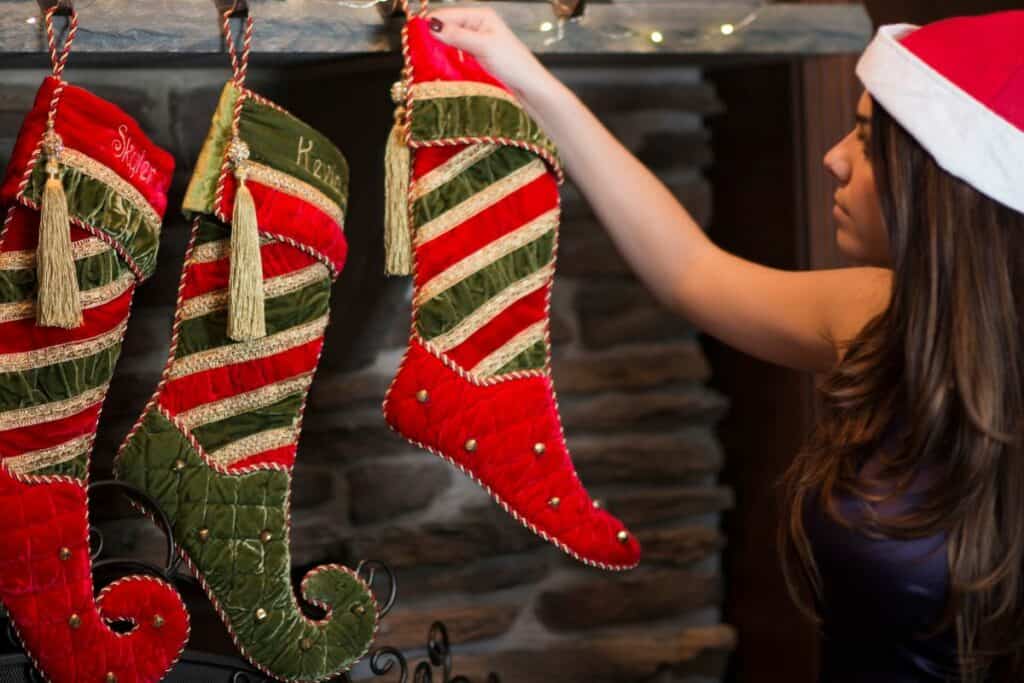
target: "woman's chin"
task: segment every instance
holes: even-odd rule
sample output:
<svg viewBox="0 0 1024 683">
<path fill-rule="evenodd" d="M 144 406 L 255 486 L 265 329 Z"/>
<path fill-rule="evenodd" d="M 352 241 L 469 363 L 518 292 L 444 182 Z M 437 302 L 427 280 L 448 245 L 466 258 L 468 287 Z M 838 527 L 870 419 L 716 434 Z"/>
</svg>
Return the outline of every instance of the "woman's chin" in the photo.
<svg viewBox="0 0 1024 683">
<path fill-rule="evenodd" d="M 863 251 L 860 244 L 852 235 L 846 227 L 841 224 L 836 228 L 836 245 L 843 256 L 856 260 L 859 260 L 863 255 Z"/>
<path fill-rule="evenodd" d="M 847 259 L 855 263 L 860 264 L 865 263 L 867 259 L 862 243 L 841 224 L 839 224 L 836 231 L 836 242 L 839 252 Z"/>
</svg>

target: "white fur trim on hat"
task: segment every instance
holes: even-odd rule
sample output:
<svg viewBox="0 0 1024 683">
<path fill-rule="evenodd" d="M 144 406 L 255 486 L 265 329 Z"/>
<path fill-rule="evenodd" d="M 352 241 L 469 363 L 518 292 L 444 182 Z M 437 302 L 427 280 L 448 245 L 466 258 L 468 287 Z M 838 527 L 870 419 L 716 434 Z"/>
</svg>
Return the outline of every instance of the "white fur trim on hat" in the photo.
<svg viewBox="0 0 1024 683">
<path fill-rule="evenodd" d="M 1024 214 L 1024 132 L 960 88 L 901 44 L 899 39 L 919 27 L 906 24 L 882 26 L 857 65 L 857 73 L 869 93 L 934 157 L 941 168 L 966 182 L 982 193 Z"/>
</svg>

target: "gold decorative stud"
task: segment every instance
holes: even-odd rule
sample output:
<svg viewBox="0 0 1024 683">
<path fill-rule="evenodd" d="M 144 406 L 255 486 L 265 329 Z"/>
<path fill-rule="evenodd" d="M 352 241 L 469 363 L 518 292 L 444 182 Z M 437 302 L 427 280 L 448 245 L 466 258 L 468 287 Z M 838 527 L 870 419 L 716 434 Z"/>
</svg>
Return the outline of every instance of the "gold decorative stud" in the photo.
<svg viewBox="0 0 1024 683">
<path fill-rule="evenodd" d="M 44 150 L 47 156 L 58 160 L 63 151 L 63 144 L 61 136 L 51 129 L 46 132 L 43 137 L 43 144 Z"/>
<path fill-rule="evenodd" d="M 265 544 L 271 541 L 273 537 L 272 532 L 266 529 L 260 533 L 260 541 Z"/>
<path fill-rule="evenodd" d="M 80 627 L 81 623 L 81 617 L 77 614 L 71 614 L 68 620 L 68 624 L 72 629 L 76 629 Z"/>
<path fill-rule="evenodd" d="M 358 616 L 362 616 L 366 613 L 366 609 L 363 604 L 358 604 L 353 605 L 351 609 L 352 613 Z"/>
<path fill-rule="evenodd" d="M 210 533 L 209 529 L 204 527 L 204 528 L 199 529 L 198 533 L 198 537 L 201 542 L 205 543 L 210 537 Z"/>
<path fill-rule="evenodd" d="M 560 503 L 560 498 L 556 497 L 552 497 L 548 502 L 549 506 L 556 509 L 559 507 Z"/>
<path fill-rule="evenodd" d="M 393 83 L 390 89 L 390 94 L 393 104 L 402 104 L 406 97 L 406 88 L 403 81 L 400 80 Z"/>
<path fill-rule="evenodd" d="M 303 638 L 300 642 L 300 647 L 303 651 L 307 651 L 312 649 L 314 643 L 311 638 Z"/>
<path fill-rule="evenodd" d="M 257 608 L 255 612 L 255 618 L 258 623 L 262 623 L 267 619 L 269 615 L 267 611 L 263 608 Z"/>
<path fill-rule="evenodd" d="M 541 442 L 538 442 L 533 445 L 533 450 L 536 455 L 543 455 L 546 450 L 545 444 Z"/>
<path fill-rule="evenodd" d="M 237 137 L 231 140 L 228 146 L 228 157 L 234 166 L 238 167 L 245 163 L 250 157 L 250 150 L 247 144 Z"/>
<path fill-rule="evenodd" d="M 429 398 L 429 392 L 425 389 L 420 389 L 416 394 L 416 398 L 419 403 L 426 403 Z"/>
<path fill-rule="evenodd" d="M 626 543 L 629 539 L 629 532 L 625 531 L 626 530 L 622 530 L 617 533 L 617 540 L 622 543 Z"/>
<path fill-rule="evenodd" d="M 185 469 L 186 465 L 185 461 L 181 459 L 176 459 L 174 463 L 174 470 L 179 472 Z"/>
<path fill-rule="evenodd" d="M 108 672 L 105 677 L 105 683 L 117 683 L 117 676 L 112 672 Z"/>
<path fill-rule="evenodd" d="M 465 442 L 464 447 L 467 452 L 472 452 L 476 451 L 478 445 L 476 439 L 470 439 Z"/>
<path fill-rule="evenodd" d="M 59 560 L 66 561 L 70 559 L 72 555 L 72 551 L 67 547 L 61 547 L 59 551 Z"/>
<path fill-rule="evenodd" d="M 153 627 L 158 629 L 162 627 L 165 623 L 165 619 L 159 614 L 155 614 L 152 620 Z"/>
</svg>

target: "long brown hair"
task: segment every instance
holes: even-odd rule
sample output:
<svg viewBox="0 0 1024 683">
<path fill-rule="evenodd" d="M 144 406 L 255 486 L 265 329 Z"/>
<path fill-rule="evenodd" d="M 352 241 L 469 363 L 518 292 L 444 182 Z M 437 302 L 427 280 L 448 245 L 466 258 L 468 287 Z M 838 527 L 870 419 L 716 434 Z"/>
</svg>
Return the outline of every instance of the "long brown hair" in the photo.
<svg viewBox="0 0 1024 683">
<path fill-rule="evenodd" d="M 985 196 L 947 172 L 876 102 L 873 109 L 870 155 L 890 242 L 893 282 L 890 304 L 844 347 L 844 357 L 820 385 L 822 409 L 817 426 L 783 478 L 784 502 L 779 544 L 788 589 L 801 610 L 818 621 L 815 603 L 823 597 L 821 579 L 804 526 L 805 507 L 814 496 L 832 519 L 874 537 L 910 539 L 946 532 L 950 590 L 944 615 L 930 632 L 956 628 L 961 677 L 965 681 L 1024 681 L 1024 467 L 1024 215 Z M 840 495 L 880 502 L 879 482 L 885 481 L 894 497 L 905 492 L 922 466 L 939 472 L 923 492 L 921 504 L 904 514 L 851 522 L 838 515 L 836 501 Z M 896 415 L 903 426 L 892 448 L 879 455 L 881 471 L 870 479 L 858 474 L 858 467 L 878 449 L 880 437 Z"/>
</svg>

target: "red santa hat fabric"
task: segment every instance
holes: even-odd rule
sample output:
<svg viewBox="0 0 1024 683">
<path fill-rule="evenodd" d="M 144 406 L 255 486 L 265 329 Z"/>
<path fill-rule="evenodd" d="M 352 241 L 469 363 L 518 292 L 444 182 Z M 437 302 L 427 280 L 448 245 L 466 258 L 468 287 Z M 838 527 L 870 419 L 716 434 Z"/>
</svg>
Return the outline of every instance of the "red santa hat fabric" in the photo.
<svg viewBox="0 0 1024 683">
<path fill-rule="evenodd" d="M 856 71 L 869 93 L 934 157 L 941 167 L 989 197 L 1024 213 L 1024 11 L 1017 10 L 980 16 L 954 18 L 919 27 L 905 24 L 883 26 L 860 60 Z"/>
</svg>

